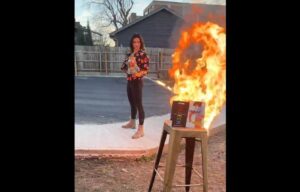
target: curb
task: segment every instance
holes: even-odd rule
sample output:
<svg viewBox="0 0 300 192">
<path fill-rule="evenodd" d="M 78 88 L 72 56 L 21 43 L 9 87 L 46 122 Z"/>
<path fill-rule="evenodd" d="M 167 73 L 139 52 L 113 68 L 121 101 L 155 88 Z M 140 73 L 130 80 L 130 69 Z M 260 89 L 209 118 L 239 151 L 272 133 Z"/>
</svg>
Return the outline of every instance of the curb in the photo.
<svg viewBox="0 0 300 192">
<path fill-rule="evenodd" d="M 123 150 L 119 149 L 120 150 L 116 149 L 93 150 L 89 150 L 81 149 L 75 150 L 75 159 L 89 158 L 102 157 L 121 158 L 119 157 L 134 158 L 149 157 L 153 155 L 157 152 L 158 148 L 158 146 L 154 148 L 144 149 L 131 149 L 133 150 L 127 149 Z M 209 135 L 207 136 L 211 137 L 217 134 L 223 130 L 226 129 L 226 124 L 224 124 L 209 130 Z M 168 144 L 165 144 L 164 148 L 163 153 L 166 153 L 168 148 Z M 185 142 L 181 143 L 184 144 L 184 143 Z"/>
</svg>

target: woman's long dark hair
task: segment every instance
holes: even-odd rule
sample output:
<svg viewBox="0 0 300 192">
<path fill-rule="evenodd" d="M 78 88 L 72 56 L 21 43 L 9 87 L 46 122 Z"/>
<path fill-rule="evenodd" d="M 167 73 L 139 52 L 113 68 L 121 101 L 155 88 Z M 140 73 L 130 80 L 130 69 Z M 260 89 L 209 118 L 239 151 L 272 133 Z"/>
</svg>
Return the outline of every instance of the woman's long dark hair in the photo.
<svg viewBox="0 0 300 192">
<path fill-rule="evenodd" d="M 130 44 L 131 53 L 133 53 L 134 50 L 133 45 L 133 41 L 135 38 L 139 38 L 141 44 L 140 47 L 141 50 L 145 50 L 144 40 L 143 39 L 141 35 L 136 33 L 137 34 L 135 34 L 131 37 Z"/>
</svg>

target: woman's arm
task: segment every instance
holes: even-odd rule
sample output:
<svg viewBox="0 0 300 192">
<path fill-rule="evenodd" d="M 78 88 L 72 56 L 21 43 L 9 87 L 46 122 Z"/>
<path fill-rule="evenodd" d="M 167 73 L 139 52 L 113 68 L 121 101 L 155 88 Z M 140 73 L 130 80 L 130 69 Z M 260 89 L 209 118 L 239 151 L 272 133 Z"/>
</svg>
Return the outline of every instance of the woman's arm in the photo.
<svg viewBox="0 0 300 192">
<path fill-rule="evenodd" d="M 146 75 L 147 73 L 148 75 L 149 67 L 149 58 L 146 53 L 147 52 L 141 51 L 139 54 L 138 58 L 137 59 L 138 66 L 140 67 L 140 71 L 134 74 L 134 76 L 138 77 L 142 77 Z"/>
</svg>

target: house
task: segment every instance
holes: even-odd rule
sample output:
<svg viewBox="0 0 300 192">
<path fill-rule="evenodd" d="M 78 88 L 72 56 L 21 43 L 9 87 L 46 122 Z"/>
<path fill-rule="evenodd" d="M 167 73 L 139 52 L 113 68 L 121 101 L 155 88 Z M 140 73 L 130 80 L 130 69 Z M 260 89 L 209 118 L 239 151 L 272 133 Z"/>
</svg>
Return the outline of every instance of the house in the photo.
<svg viewBox="0 0 300 192">
<path fill-rule="evenodd" d="M 144 10 L 144 16 L 138 16 L 134 13 L 132 13 L 129 20 L 129 24 L 111 33 L 110 32 L 110 36 L 115 42 L 115 46 L 129 46 L 130 37 L 135 33 L 138 33 L 142 35 L 144 39 L 146 47 L 175 48 L 177 44 L 177 41 L 180 35 L 180 30 L 181 28 L 197 21 L 203 21 L 201 22 L 211 21 L 219 24 L 225 28 L 225 5 L 216 5 L 193 3 L 186 3 L 163 1 L 152 1 Z"/>
<path fill-rule="evenodd" d="M 88 45 L 90 46 L 95 45 L 99 45 L 103 44 L 102 34 L 91 30 L 88 21 L 87 27 L 82 26 L 80 23 L 75 21 L 75 45 Z"/>
<path fill-rule="evenodd" d="M 137 14 L 133 12 L 134 13 L 131 13 L 128 19 L 128 22 L 131 23 L 135 20 L 143 16 L 137 16 Z"/>
<path fill-rule="evenodd" d="M 175 39 L 170 38 L 170 34 L 172 33 L 173 29 L 182 25 L 183 19 L 170 9 L 166 8 L 162 8 L 157 10 L 156 10 L 147 15 L 135 20 L 127 25 L 112 33 L 110 33 L 110 37 L 115 41 L 115 46 L 121 46 L 128 47 L 129 45 L 130 38 L 134 33 L 138 33 L 142 35 L 145 43 L 145 46 L 150 47 L 159 47 L 166 48 L 171 46 L 169 45 L 176 45 L 171 43 L 175 41 Z"/>
</svg>

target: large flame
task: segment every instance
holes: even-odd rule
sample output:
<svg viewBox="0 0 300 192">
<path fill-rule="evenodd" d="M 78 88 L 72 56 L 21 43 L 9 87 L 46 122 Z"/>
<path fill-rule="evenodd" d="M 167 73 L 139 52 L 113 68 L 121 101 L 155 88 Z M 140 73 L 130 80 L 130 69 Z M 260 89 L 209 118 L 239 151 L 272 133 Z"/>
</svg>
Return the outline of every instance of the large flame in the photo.
<svg viewBox="0 0 300 192">
<path fill-rule="evenodd" d="M 214 23 L 209 22 L 205 23 L 198 22 L 182 32 L 176 49 L 172 56 L 173 65 L 169 72 L 171 78 L 174 78 L 175 82 L 173 89 L 175 95 L 170 100 L 171 104 L 174 100 L 185 101 L 201 101 L 205 102 L 205 113 L 204 126 L 207 130 L 209 128 L 215 116 L 219 114 L 226 100 L 226 38 L 225 29 Z M 195 53 L 190 53 L 198 49 L 193 48 L 191 52 L 191 46 L 197 46 L 197 45 L 202 47 L 202 52 L 199 48 L 195 55 Z"/>
</svg>

